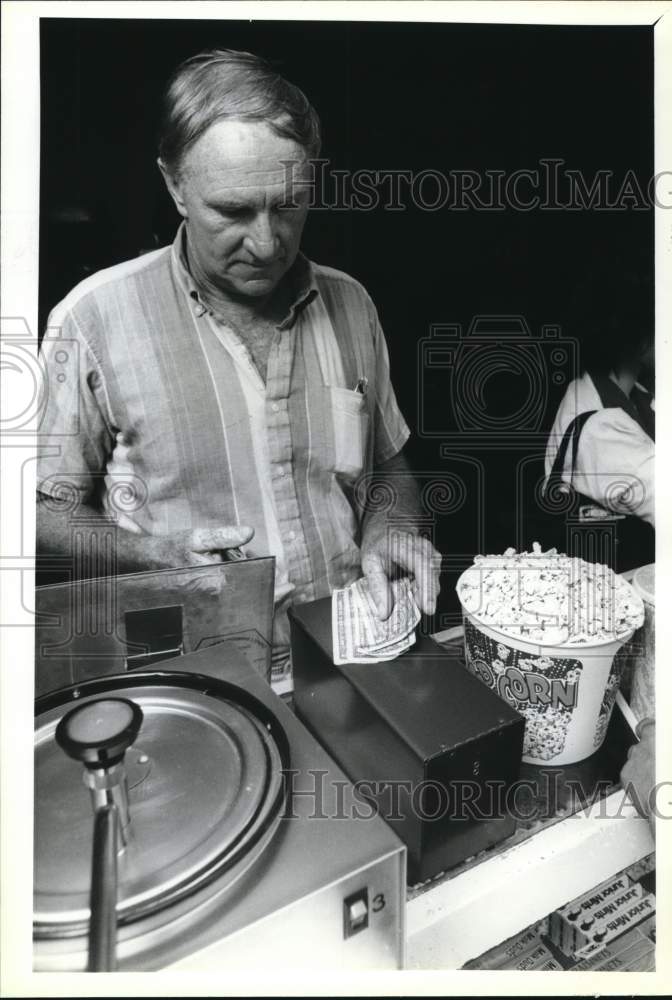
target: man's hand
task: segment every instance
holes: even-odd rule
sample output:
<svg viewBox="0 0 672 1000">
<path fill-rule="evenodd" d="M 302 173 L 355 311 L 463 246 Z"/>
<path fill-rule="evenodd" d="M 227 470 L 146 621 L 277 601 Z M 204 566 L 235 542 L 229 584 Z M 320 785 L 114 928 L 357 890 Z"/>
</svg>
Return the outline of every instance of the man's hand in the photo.
<svg viewBox="0 0 672 1000">
<path fill-rule="evenodd" d="M 376 468 L 374 478 L 368 483 L 368 491 L 374 491 L 376 482 L 386 483 L 393 493 L 395 518 L 402 519 L 409 526 L 405 529 L 391 527 L 386 511 L 366 510 L 366 498 L 362 514 L 363 532 L 362 551 L 362 567 L 381 620 L 387 619 L 393 611 L 393 597 L 389 581 L 398 567 L 412 576 L 415 600 L 422 612 L 428 615 L 434 614 L 439 588 L 441 557 L 432 544 L 417 533 L 417 520 L 421 507 L 415 480 L 403 450 Z"/>
<path fill-rule="evenodd" d="M 652 821 L 652 811 L 655 782 L 655 724 L 653 719 L 648 718 L 640 722 L 637 728 L 637 732 L 640 742 L 632 746 L 628 751 L 627 760 L 621 772 L 620 777 L 621 784 L 628 793 L 633 803 L 641 815 L 648 817 Z"/>
<path fill-rule="evenodd" d="M 166 568 L 190 565 L 198 565 L 225 561 L 227 551 L 248 543 L 254 535 L 254 529 L 248 526 L 227 526 L 218 528 L 198 528 L 167 536 L 151 536 L 145 539 L 148 550 L 148 561 L 157 568 L 162 567 Z"/>
<path fill-rule="evenodd" d="M 366 532 L 362 548 L 362 568 L 368 582 L 370 591 L 378 610 L 379 617 L 384 620 L 389 617 L 393 609 L 393 598 L 389 581 L 397 566 L 413 577 L 412 587 L 416 602 L 423 613 L 430 616 L 434 613 L 439 590 L 439 579 L 441 556 L 428 540 L 413 532 L 398 529 L 380 530 Z"/>
</svg>

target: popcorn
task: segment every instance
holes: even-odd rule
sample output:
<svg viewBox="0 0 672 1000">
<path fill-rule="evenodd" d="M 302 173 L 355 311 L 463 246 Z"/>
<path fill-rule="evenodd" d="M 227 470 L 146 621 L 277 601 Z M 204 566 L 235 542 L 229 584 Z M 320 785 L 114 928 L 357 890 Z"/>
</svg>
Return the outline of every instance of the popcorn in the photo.
<svg viewBox="0 0 672 1000">
<path fill-rule="evenodd" d="M 536 541 L 531 552 L 518 553 L 510 547 L 501 555 L 477 555 L 473 566 L 463 574 L 458 583 L 458 594 L 465 609 L 479 622 L 519 639 L 546 645 L 592 645 L 625 638 L 644 622 L 644 604 L 632 587 L 606 565 L 589 563 L 581 559 L 557 553 L 555 549 L 544 552 Z"/>
<path fill-rule="evenodd" d="M 526 723 L 525 738 L 525 753 L 541 760 L 551 760 L 564 750 L 568 728 L 572 717 L 571 711 L 563 707 L 555 707 L 525 706 Z"/>
</svg>

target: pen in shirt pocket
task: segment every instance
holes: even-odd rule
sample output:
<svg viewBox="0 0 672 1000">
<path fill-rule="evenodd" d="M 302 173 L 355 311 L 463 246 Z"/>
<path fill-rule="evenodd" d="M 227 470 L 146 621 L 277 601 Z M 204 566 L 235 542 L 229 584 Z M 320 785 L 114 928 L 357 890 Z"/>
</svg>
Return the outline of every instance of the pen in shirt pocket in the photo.
<svg viewBox="0 0 672 1000">
<path fill-rule="evenodd" d="M 368 389 L 368 379 L 364 376 L 359 378 L 356 384 L 354 391 L 360 394 L 366 396 Z"/>
</svg>

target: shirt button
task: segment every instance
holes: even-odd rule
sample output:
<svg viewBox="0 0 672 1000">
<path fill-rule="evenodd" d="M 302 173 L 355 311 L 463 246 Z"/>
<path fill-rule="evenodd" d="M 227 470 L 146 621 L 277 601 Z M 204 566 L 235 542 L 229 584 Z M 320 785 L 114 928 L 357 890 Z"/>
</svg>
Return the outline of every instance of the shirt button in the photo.
<svg viewBox="0 0 672 1000">
<path fill-rule="evenodd" d="M 286 536 L 288 540 L 292 541 L 294 540 L 296 536 L 294 531 L 292 530 L 287 533 L 287 536 Z"/>
<path fill-rule="evenodd" d="M 280 408 L 278 403 L 274 402 L 271 407 L 273 412 L 278 412 Z"/>
</svg>

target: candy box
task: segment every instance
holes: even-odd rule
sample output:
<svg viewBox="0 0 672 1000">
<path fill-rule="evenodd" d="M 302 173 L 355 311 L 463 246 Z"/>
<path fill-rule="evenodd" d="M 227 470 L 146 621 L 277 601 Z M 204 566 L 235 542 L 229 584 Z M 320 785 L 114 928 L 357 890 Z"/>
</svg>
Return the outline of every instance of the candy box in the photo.
<svg viewBox="0 0 672 1000">
<path fill-rule="evenodd" d="M 562 971 L 563 968 L 545 944 L 541 941 L 527 951 L 512 963 L 505 966 L 506 969 L 520 971 Z"/>
<path fill-rule="evenodd" d="M 627 900 L 623 899 L 619 900 L 617 908 L 608 916 L 596 921 L 589 933 L 589 940 L 586 945 L 577 949 L 575 957 L 582 958 L 602 948 L 624 933 L 627 929 L 654 915 L 656 911 L 655 895 L 649 893 L 641 897 Z"/>
<path fill-rule="evenodd" d="M 599 885 L 587 893 L 551 914 L 549 922 L 549 938 L 555 944 L 568 956 L 574 955 L 577 950 L 591 943 L 591 934 L 597 922 L 597 914 L 604 916 L 614 912 L 621 900 L 623 906 L 643 896 L 643 890 L 639 883 L 632 884 L 624 873 Z"/>
<path fill-rule="evenodd" d="M 640 935 L 637 939 L 633 939 L 626 947 L 616 948 L 620 943 L 620 939 L 611 947 L 603 947 L 596 953 L 587 958 L 583 959 L 573 967 L 573 971 L 645 971 L 653 966 L 648 962 L 655 957 L 655 950 L 653 945 Z"/>
</svg>

